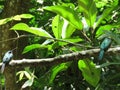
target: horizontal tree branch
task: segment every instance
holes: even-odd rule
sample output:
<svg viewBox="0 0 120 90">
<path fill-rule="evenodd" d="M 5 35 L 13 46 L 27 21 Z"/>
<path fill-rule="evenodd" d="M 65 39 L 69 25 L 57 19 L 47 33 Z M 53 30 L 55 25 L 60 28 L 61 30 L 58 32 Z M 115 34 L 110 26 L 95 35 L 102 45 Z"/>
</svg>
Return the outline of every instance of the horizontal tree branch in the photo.
<svg viewBox="0 0 120 90">
<path fill-rule="evenodd" d="M 83 59 L 98 56 L 100 49 L 89 49 L 91 50 L 86 50 L 77 52 L 69 53 L 71 54 L 66 54 L 58 56 L 52 58 L 38 59 L 27 59 L 17 60 L 13 60 L 8 64 L 11 66 L 19 67 L 23 66 L 21 67 L 30 66 L 43 66 L 48 65 L 61 63 L 70 61 Z M 113 47 L 115 48 L 111 48 L 105 53 L 108 54 L 115 54 L 116 52 L 120 52 L 120 47 Z M 1 65 L 3 63 L 0 63 L 0 67 Z"/>
</svg>

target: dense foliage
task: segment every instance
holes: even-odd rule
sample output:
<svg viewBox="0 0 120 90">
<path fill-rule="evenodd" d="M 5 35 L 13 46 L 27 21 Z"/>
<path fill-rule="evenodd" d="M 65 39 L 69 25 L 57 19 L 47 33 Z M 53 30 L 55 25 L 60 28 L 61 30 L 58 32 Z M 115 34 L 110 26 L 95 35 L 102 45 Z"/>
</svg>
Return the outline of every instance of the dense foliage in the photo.
<svg viewBox="0 0 120 90">
<path fill-rule="evenodd" d="M 74 52 L 87 50 L 93 48 L 99 48 L 102 40 L 106 37 L 112 39 L 112 48 L 120 44 L 120 37 L 119 33 L 120 23 L 120 10 L 119 1 L 117 0 L 76 0 L 39 0 L 31 0 L 32 6 L 29 12 L 33 15 L 26 14 L 18 15 L 13 17 L 9 19 L 9 21 L 13 20 L 17 20 L 23 18 L 31 18 L 29 25 L 21 22 L 11 27 L 11 30 L 16 30 L 16 31 L 20 30 L 28 32 L 29 41 L 29 45 L 24 48 L 23 54 L 27 53 L 31 54 L 30 58 L 43 58 L 54 57 L 60 55 L 69 53 Z M 119 67 L 120 61 L 119 53 L 115 53 L 114 55 L 105 56 L 102 61 L 98 61 L 98 56 L 89 58 L 87 57 L 83 60 L 73 61 L 54 65 L 41 67 L 39 66 L 33 69 L 27 66 L 24 71 L 20 71 L 16 74 L 20 76 L 19 77 L 18 83 L 22 81 L 27 80 L 22 87 L 31 86 L 33 90 L 47 90 L 46 88 L 53 90 L 84 90 L 88 89 L 95 90 L 115 90 L 120 89 L 120 81 L 119 77 L 120 77 L 119 71 L 120 71 Z M 8 22 L 5 18 L 0 24 L 4 24 Z M 113 65 L 108 65 L 109 62 Z M 99 68 L 96 67 L 99 66 Z M 26 76 L 26 78 L 23 77 Z"/>
</svg>

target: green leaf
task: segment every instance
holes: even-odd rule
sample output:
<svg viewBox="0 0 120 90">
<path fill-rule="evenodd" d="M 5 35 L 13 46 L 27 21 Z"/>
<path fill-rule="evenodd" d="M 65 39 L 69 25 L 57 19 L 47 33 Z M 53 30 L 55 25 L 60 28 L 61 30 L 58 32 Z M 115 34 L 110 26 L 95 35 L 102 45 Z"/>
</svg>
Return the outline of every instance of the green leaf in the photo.
<svg viewBox="0 0 120 90">
<path fill-rule="evenodd" d="M 19 76 L 19 81 L 21 81 L 23 79 L 24 73 L 25 72 L 21 72 Z"/>
<path fill-rule="evenodd" d="M 48 6 L 43 8 L 46 10 L 51 11 L 58 14 L 59 15 L 63 17 L 67 20 L 72 24 L 76 27 L 74 28 L 76 28 L 81 30 L 82 28 L 82 23 L 79 18 L 77 12 L 76 12 L 72 9 L 68 7 L 60 5 L 55 5 L 57 6 Z"/>
<path fill-rule="evenodd" d="M 58 15 L 56 15 L 52 21 L 52 30 L 54 34 L 55 37 L 59 39 L 61 38 L 61 35 L 63 23 L 63 19 Z"/>
<path fill-rule="evenodd" d="M 88 60 L 79 60 L 78 62 L 78 66 L 79 68 L 82 72 L 82 74 L 86 81 L 90 84 L 95 87 L 98 83 L 100 79 L 100 69 L 96 68 L 94 63 L 92 61 Z"/>
<path fill-rule="evenodd" d="M 24 75 L 24 71 L 19 71 L 19 73 L 18 71 L 16 75 L 19 75 L 19 80 L 17 81 L 21 81 L 22 80 Z"/>
<path fill-rule="evenodd" d="M 103 20 L 104 19 L 108 16 L 109 16 L 109 15 L 114 9 L 114 7 L 110 7 L 112 8 L 108 8 L 104 10 L 102 14 L 98 20 L 95 25 L 95 28 L 98 27 L 98 26 Z"/>
<path fill-rule="evenodd" d="M 32 78 L 30 74 L 31 73 L 29 73 L 26 71 L 24 71 L 25 76 L 29 79 L 31 79 Z"/>
<path fill-rule="evenodd" d="M 19 23 L 15 25 L 10 29 L 13 30 L 20 30 L 28 32 L 39 36 L 48 37 L 52 38 L 52 36 L 47 32 L 41 28 L 29 27 L 27 24 L 23 23 Z"/>
<path fill-rule="evenodd" d="M 29 45 L 25 47 L 22 53 L 23 54 L 24 54 L 32 50 L 39 48 L 44 48 L 48 47 L 43 45 L 37 44 L 31 44 L 33 45 Z"/>
<path fill-rule="evenodd" d="M 62 37 L 63 39 L 68 38 L 70 38 L 74 31 L 75 31 L 75 27 L 66 20 L 64 18 L 64 23 L 62 29 Z"/>
<path fill-rule="evenodd" d="M 21 14 L 20 17 L 25 19 L 29 19 L 35 17 L 33 15 L 29 14 Z"/>
<path fill-rule="evenodd" d="M 6 24 L 7 22 L 12 21 L 12 18 L 4 18 L 6 19 L 1 19 L 0 21 L 0 25 Z"/>
<path fill-rule="evenodd" d="M 96 19 L 97 10 L 94 0 L 78 0 L 79 9 L 83 12 L 85 18 L 87 23 L 90 27 L 93 27 L 94 23 Z"/>
<path fill-rule="evenodd" d="M 102 34 L 104 34 L 104 31 L 107 30 L 107 31 L 113 29 L 111 28 L 116 28 L 120 27 L 120 25 L 116 25 L 110 24 L 111 25 L 107 25 L 101 26 L 99 27 L 96 33 L 97 37 L 101 35 Z"/>
<path fill-rule="evenodd" d="M 14 20 L 20 21 L 22 18 L 27 19 L 33 18 L 33 15 L 29 14 L 20 14 L 22 15 L 17 15 L 11 18 Z"/>
<path fill-rule="evenodd" d="M 27 19 L 33 18 L 33 15 L 29 14 L 22 14 L 20 15 L 16 15 L 8 18 L 2 19 L 0 21 L 0 25 L 6 24 L 8 22 L 13 20 L 20 21 L 22 18 Z"/>
<path fill-rule="evenodd" d="M 23 89 L 27 87 L 32 86 L 34 79 L 35 78 L 32 78 L 28 80 L 22 85 L 22 89 Z"/>
<path fill-rule="evenodd" d="M 49 82 L 51 84 L 55 78 L 58 73 L 66 70 L 67 68 L 68 70 L 68 68 L 71 64 L 71 62 L 66 62 L 68 63 L 63 63 L 56 66 L 51 69 L 51 76 Z"/>
</svg>

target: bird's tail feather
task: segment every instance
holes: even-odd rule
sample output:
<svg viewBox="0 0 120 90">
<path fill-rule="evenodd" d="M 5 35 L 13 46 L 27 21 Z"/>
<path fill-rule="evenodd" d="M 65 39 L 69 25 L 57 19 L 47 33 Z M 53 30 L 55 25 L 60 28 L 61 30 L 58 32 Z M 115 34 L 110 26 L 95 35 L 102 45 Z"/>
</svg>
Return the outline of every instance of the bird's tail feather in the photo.
<svg viewBox="0 0 120 90">
<path fill-rule="evenodd" d="M 3 73 L 5 68 L 5 63 L 3 63 L 1 69 L 1 73 Z"/>
<path fill-rule="evenodd" d="M 99 57 L 98 55 L 98 60 L 102 60 L 104 56 L 104 50 L 100 50 Z"/>
</svg>

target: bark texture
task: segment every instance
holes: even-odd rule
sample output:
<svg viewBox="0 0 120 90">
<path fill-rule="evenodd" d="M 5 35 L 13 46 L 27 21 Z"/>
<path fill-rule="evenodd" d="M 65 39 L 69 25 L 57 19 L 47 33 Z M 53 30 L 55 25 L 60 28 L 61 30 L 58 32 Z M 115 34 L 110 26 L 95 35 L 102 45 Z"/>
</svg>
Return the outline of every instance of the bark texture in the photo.
<svg viewBox="0 0 120 90">
<path fill-rule="evenodd" d="M 22 59 L 22 57 L 21 53 L 24 47 L 25 47 L 27 43 L 26 39 L 27 40 L 25 37 L 23 41 L 23 39 L 21 39 L 18 41 L 12 41 L 14 40 L 8 41 L 4 41 L 14 37 L 16 37 L 16 33 L 13 31 L 9 30 L 13 25 L 17 23 L 16 21 L 12 21 L 4 25 L 0 26 L 0 41 L 2 41 L 2 43 L 0 43 L 0 52 L 1 50 L 0 56 L 0 60 L 2 60 L 3 54 L 7 51 L 16 47 L 19 47 L 16 49 L 19 49 L 15 52 L 14 53 L 15 56 L 14 57 L 15 59 L 19 58 L 20 60 L 20 56 Z M 6 18 L 16 15 L 24 13 L 27 13 L 29 8 L 30 0 L 5 0 L 4 4 L 4 8 L 2 13 L 1 16 L 2 18 Z M 19 90 L 21 89 L 17 86 L 16 81 L 16 75 L 15 68 L 11 67 L 12 66 L 7 66 L 5 69 L 4 76 L 5 74 L 5 86 L 6 90 Z M 19 33 L 23 34 L 23 32 L 21 32 Z M 17 52 L 19 53 L 16 53 Z"/>
</svg>

